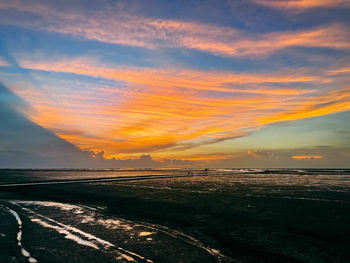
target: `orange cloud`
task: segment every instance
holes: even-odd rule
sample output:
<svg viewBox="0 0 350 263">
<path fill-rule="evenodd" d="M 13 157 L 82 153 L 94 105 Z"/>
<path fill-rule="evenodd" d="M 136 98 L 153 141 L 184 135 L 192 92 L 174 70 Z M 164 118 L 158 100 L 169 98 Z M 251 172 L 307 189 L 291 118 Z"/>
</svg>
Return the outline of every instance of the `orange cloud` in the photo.
<svg viewBox="0 0 350 263">
<path fill-rule="evenodd" d="M 191 40 L 183 43 L 185 47 L 196 49 L 224 56 L 267 56 L 279 50 L 290 47 L 320 47 L 345 50 L 350 48 L 350 44 L 349 31 L 346 26 L 339 24 L 334 24 L 328 26 L 311 29 L 282 32 L 275 32 L 257 35 L 255 36 L 247 36 L 241 33 L 234 39 L 223 41 L 224 37 L 219 35 L 212 39 L 199 39 L 195 42 L 191 37 Z"/>
<path fill-rule="evenodd" d="M 281 0 L 251 0 L 254 2 L 258 4 L 281 9 L 306 9 L 320 7 L 350 7 L 350 2 L 347 0 Z"/>
<path fill-rule="evenodd" d="M 324 157 L 321 155 L 299 155 L 295 156 L 292 156 L 293 159 L 298 160 L 308 160 L 321 159 Z"/>
<path fill-rule="evenodd" d="M 322 96 L 311 98 L 307 101 L 301 103 L 290 108 L 286 110 L 281 113 L 261 118 L 261 124 L 267 124 L 273 122 L 292 121 L 305 118 L 309 118 L 324 115 L 342 111 L 350 110 L 350 88 L 344 88 L 340 90 L 331 91 L 326 94 Z"/>
<path fill-rule="evenodd" d="M 341 68 L 334 69 L 329 71 L 328 74 L 331 75 L 349 74 L 350 72 L 350 67 L 339 67 Z"/>
<path fill-rule="evenodd" d="M 261 152 L 257 150 L 248 150 L 248 155 L 250 155 L 256 158 L 260 159 L 264 158 L 264 154 Z"/>
<path fill-rule="evenodd" d="M 242 136 L 264 125 L 281 121 L 289 121 L 333 113 L 349 109 L 349 90 L 344 88 L 337 91 L 318 90 L 301 88 L 282 88 L 271 87 L 268 83 L 292 83 L 327 84 L 335 82 L 339 77 L 325 72 L 310 73 L 304 69 L 275 71 L 268 74 L 200 71 L 171 68 L 172 69 L 152 69 L 132 67 L 122 68 L 109 67 L 88 59 L 77 59 L 54 61 L 44 61 L 28 58 L 18 62 L 23 67 L 29 69 L 79 74 L 115 80 L 120 84 L 114 84 L 120 87 L 108 86 L 84 87 L 84 92 L 80 89 L 70 89 L 68 94 L 61 86 L 56 88 L 43 86 L 41 94 L 25 89 L 15 89 L 18 94 L 25 97 L 37 110 L 29 115 L 35 122 L 54 131 L 63 138 L 84 149 L 106 152 L 106 156 L 117 156 L 117 154 L 132 154 L 150 152 L 178 151 Z M 213 95 L 209 96 L 209 90 Z"/>
<path fill-rule="evenodd" d="M 21 67 L 30 69 L 59 72 L 72 73 L 122 81 L 130 83 L 158 87 L 173 88 L 173 86 L 195 90 L 226 92 L 256 93 L 275 94 L 299 94 L 305 92 L 301 90 L 291 89 L 278 89 L 274 88 L 270 89 L 265 85 L 259 89 L 238 89 L 225 87 L 224 84 L 279 83 L 310 82 L 314 81 L 323 82 L 329 81 L 330 79 L 303 73 L 303 71 L 289 69 L 284 71 L 274 72 L 268 74 L 240 73 L 209 71 L 181 70 L 176 68 L 170 69 L 155 69 L 131 67 L 125 68 L 111 68 L 89 59 L 73 59 L 50 61 L 29 60 L 20 60 Z"/>
<path fill-rule="evenodd" d="M 237 158 L 247 155 L 244 153 L 236 153 L 232 154 L 209 154 L 203 155 L 197 154 L 199 155 L 190 156 L 183 158 L 179 158 L 179 160 L 194 161 L 209 161 L 224 160 L 233 158 Z"/>
</svg>

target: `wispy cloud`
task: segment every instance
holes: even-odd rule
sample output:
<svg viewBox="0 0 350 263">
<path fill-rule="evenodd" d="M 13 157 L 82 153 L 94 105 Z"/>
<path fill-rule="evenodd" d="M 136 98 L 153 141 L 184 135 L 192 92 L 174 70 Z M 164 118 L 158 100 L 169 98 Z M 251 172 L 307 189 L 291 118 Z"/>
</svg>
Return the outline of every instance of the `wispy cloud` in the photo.
<svg viewBox="0 0 350 263">
<path fill-rule="evenodd" d="M 247 154 L 256 158 L 260 159 L 264 158 L 265 154 L 262 152 L 258 150 L 248 150 Z"/>
<path fill-rule="evenodd" d="M 224 154 L 216 153 L 218 154 L 213 153 L 215 154 L 205 154 L 200 155 L 200 154 L 183 158 L 179 159 L 181 160 L 188 161 L 194 161 L 207 162 L 220 160 L 224 160 L 241 157 L 246 156 L 246 153 L 238 153 Z"/>
<path fill-rule="evenodd" d="M 230 87 L 225 87 L 224 84 L 243 84 L 284 83 L 313 82 L 323 83 L 328 82 L 330 78 L 315 75 L 308 72 L 305 68 L 295 69 L 287 69 L 276 72 L 264 73 L 241 73 L 217 71 L 200 71 L 175 68 L 160 69 L 154 68 L 128 67 L 119 67 L 104 65 L 98 62 L 88 58 L 81 58 L 69 59 L 55 60 L 24 59 L 19 62 L 21 67 L 31 69 L 47 71 L 71 73 L 85 75 L 110 79 L 148 86 L 176 87 L 187 88 L 195 90 L 225 92 L 267 93 L 270 94 L 285 94 L 294 95 L 306 92 L 305 91 L 285 88 L 277 89 L 269 88 L 265 85 L 260 88 L 243 90 Z"/>
<path fill-rule="evenodd" d="M 302 10 L 311 8 L 328 7 L 335 7 L 339 8 L 344 7 L 350 7 L 350 2 L 347 0 L 251 0 L 254 2 L 258 4 L 268 6 L 274 8 L 289 10 L 290 9 L 297 9 Z"/>
<path fill-rule="evenodd" d="M 293 159 L 298 160 L 312 160 L 321 159 L 324 157 L 321 155 L 295 155 L 297 156 L 292 156 Z"/>
<path fill-rule="evenodd" d="M 178 48 L 198 50 L 226 57 L 265 57 L 285 48 L 294 47 L 317 47 L 341 50 L 350 50 L 350 33 L 347 26 L 338 23 L 309 29 L 284 31 L 253 35 L 231 27 L 217 26 L 195 22 L 148 18 L 110 12 L 94 12 L 90 13 L 78 12 L 60 12 L 46 5 L 41 4 L 27 5 L 17 1 L 11 1 L 0 4 L 0 8 L 5 9 L 13 8 L 20 11 L 33 13 L 41 17 L 36 19 L 27 18 L 18 19 L 14 16 L 4 16 L 0 18 L 0 24 L 9 24 L 68 35 L 81 39 L 124 45 L 141 47 L 149 49 L 162 48 Z"/>
<path fill-rule="evenodd" d="M 344 88 L 340 90 L 314 89 L 314 85 L 327 85 L 334 82 L 339 77 L 328 71 L 315 73 L 305 69 L 282 69 L 278 71 L 266 73 L 246 73 L 199 71 L 174 68 L 167 69 L 128 67 L 104 65 L 97 61 L 88 58 L 52 60 L 26 57 L 26 59 L 19 59 L 19 64 L 26 69 L 45 72 L 58 72 L 103 78 L 115 81 L 114 85 L 106 85 L 91 86 L 83 84 L 84 88 L 70 89 L 68 94 L 59 84 L 57 88 L 43 85 L 43 93 L 38 95 L 37 91 L 17 88 L 16 92 L 26 98 L 38 111 L 31 113 L 32 120 L 54 131 L 63 138 L 84 149 L 98 151 L 105 150 L 107 156 L 114 156 L 118 153 L 130 154 L 146 152 L 155 152 L 166 149 L 178 151 L 242 136 L 264 125 L 281 121 L 288 121 L 334 113 L 349 109 L 349 90 Z M 283 83 L 284 88 L 277 87 Z"/>
<path fill-rule="evenodd" d="M 0 57 L 0 67 L 6 66 L 10 66 L 9 65 L 4 59 Z"/>
<path fill-rule="evenodd" d="M 308 101 L 290 109 L 272 116 L 262 118 L 262 123 L 267 123 L 283 121 L 292 121 L 304 118 L 309 118 L 334 113 L 336 112 L 350 110 L 350 88 L 346 87 L 341 90 L 332 91 L 322 96 L 311 98 Z"/>
</svg>

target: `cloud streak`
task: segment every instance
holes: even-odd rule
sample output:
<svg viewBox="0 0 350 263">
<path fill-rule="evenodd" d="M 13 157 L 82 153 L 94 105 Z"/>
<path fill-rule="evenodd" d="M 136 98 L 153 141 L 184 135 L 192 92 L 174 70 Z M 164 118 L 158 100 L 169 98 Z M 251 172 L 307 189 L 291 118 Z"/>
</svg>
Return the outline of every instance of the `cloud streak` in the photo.
<svg viewBox="0 0 350 263">
<path fill-rule="evenodd" d="M 9 66 L 9 65 L 4 59 L 0 57 L 0 67 Z"/>
<path fill-rule="evenodd" d="M 324 157 L 321 155 L 295 155 L 297 156 L 292 156 L 293 159 L 298 160 L 314 160 L 321 159 Z"/>
<path fill-rule="evenodd" d="M 350 7 L 350 2 L 346 0 L 281 0 L 252 0 L 253 2 L 258 4 L 263 5 L 274 8 L 282 9 L 287 10 L 293 9 L 302 10 L 313 8 L 326 8 L 333 7 L 335 8 Z"/>
<path fill-rule="evenodd" d="M 107 156 L 112 157 L 122 154 L 139 154 L 144 152 L 179 151 L 243 136 L 264 125 L 282 121 L 290 121 L 329 114 L 350 109 L 350 90 L 346 88 L 334 90 L 320 89 L 314 90 L 313 85 L 333 85 L 338 78 L 333 71 L 330 76 L 329 71 L 313 73 L 303 69 L 274 71 L 267 74 L 200 71 L 171 68 L 166 69 L 108 66 L 87 58 L 57 60 L 31 59 L 27 56 L 18 62 L 23 68 L 36 71 L 55 72 L 89 76 L 113 80 L 116 83 L 110 86 L 85 87 L 83 94 L 80 88 L 67 93 L 60 87 L 47 87 L 39 97 L 37 91 L 30 93 L 27 89 L 15 91 L 20 95 L 24 96 L 37 110 L 29 115 L 32 120 L 53 131 L 63 138 L 86 150 L 105 151 Z M 294 88 L 278 88 L 283 84 Z M 302 87 L 307 84 L 313 84 L 308 88 Z"/>
<path fill-rule="evenodd" d="M 76 12 L 60 12 L 49 6 L 36 3 L 32 5 L 24 4 L 17 0 L 0 4 L 1 9 L 13 9 L 23 12 L 28 12 L 38 15 L 37 19 L 28 18 L 20 21 L 13 16 L 3 16 L 0 20 L 0 24 L 8 24 L 68 35 L 79 39 L 94 40 L 107 43 L 139 47 L 151 49 L 164 48 L 177 48 L 197 50 L 225 57 L 265 57 L 284 49 L 292 47 L 308 47 L 325 48 L 339 50 L 350 50 L 350 33 L 347 26 L 339 23 L 308 29 L 284 31 L 253 35 L 231 27 L 217 26 L 195 22 L 149 18 L 111 12 L 101 12 L 97 11 L 92 13 Z"/>
</svg>

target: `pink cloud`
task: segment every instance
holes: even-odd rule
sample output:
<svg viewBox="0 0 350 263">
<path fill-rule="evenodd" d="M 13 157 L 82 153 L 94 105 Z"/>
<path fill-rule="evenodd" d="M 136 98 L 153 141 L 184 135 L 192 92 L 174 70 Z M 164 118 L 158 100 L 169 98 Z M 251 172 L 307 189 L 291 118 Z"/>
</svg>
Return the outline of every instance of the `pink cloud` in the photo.
<svg viewBox="0 0 350 263">
<path fill-rule="evenodd" d="M 280 50 L 290 47 L 322 47 L 341 50 L 350 50 L 350 33 L 346 25 L 334 24 L 308 29 L 260 34 L 254 36 L 230 27 L 217 26 L 194 22 L 188 22 L 176 20 L 155 19 L 105 11 L 88 14 L 68 12 L 60 12 L 46 5 L 40 4 L 24 4 L 20 1 L 12 1 L 0 4 L 0 9 L 12 8 L 41 15 L 41 20 L 20 20 L 16 18 L 8 17 L 0 18 L 0 24 L 10 24 L 69 35 L 78 38 L 93 40 L 109 43 L 142 47 L 150 49 L 161 48 L 179 48 L 199 50 L 221 56 L 228 57 L 262 57 L 270 55 Z"/>
<path fill-rule="evenodd" d="M 251 0 L 254 2 L 258 4 L 280 9 L 288 10 L 293 9 L 301 10 L 313 8 L 317 8 L 334 7 L 338 8 L 345 7 L 350 7 L 350 2 L 347 0 Z"/>
</svg>

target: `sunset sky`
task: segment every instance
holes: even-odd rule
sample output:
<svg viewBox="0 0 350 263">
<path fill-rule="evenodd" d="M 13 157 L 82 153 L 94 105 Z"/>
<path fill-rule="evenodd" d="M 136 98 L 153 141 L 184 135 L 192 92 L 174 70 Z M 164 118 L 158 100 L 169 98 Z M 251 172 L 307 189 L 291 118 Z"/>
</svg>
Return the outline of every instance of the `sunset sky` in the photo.
<svg viewBox="0 0 350 263">
<path fill-rule="evenodd" d="M 58 162 L 47 166 L 60 167 L 59 158 L 69 150 L 72 162 L 84 159 L 77 167 L 89 163 L 89 159 L 121 161 L 135 159 L 130 165 L 150 160 L 157 166 L 230 167 L 350 167 L 350 0 L 344 0 L 185 0 L 73 1 L 0 0 L 0 118 L 0 167 L 10 167 L 25 160 L 25 167 L 36 166 L 50 156 Z M 119 166 L 110 162 L 107 166 Z"/>
</svg>

